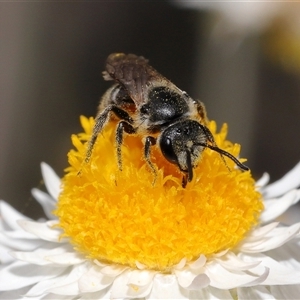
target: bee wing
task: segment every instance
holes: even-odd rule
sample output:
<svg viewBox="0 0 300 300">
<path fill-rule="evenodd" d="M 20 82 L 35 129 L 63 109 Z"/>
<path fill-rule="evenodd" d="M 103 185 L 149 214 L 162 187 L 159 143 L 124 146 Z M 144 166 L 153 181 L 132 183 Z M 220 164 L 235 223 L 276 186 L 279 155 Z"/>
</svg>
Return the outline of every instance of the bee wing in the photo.
<svg viewBox="0 0 300 300">
<path fill-rule="evenodd" d="M 154 86 L 171 85 L 177 88 L 168 80 L 164 77 L 148 64 L 148 60 L 141 56 L 137 56 L 133 54 L 113 53 L 107 58 L 106 65 L 106 71 L 103 72 L 104 80 L 114 80 L 125 87 L 125 88 L 137 107 L 139 107 L 144 104 L 148 101 L 148 94 L 150 89 Z"/>
</svg>

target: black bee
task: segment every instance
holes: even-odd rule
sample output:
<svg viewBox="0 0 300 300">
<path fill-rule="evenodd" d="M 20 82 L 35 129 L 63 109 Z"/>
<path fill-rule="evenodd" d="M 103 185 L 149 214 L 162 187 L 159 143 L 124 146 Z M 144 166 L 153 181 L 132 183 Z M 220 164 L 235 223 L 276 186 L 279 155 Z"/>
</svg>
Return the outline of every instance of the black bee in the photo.
<svg viewBox="0 0 300 300">
<path fill-rule="evenodd" d="M 89 162 L 96 139 L 107 122 L 113 117 L 120 120 L 116 128 L 116 144 L 118 164 L 119 169 L 122 170 L 122 157 L 121 150 L 124 132 L 128 134 L 136 134 L 144 137 L 144 158 L 156 177 L 156 169 L 150 159 L 152 146 L 157 143 L 163 155 L 169 162 L 176 165 L 184 175 L 182 182 L 183 187 L 193 179 L 193 170 L 196 166 L 204 149 L 208 148 L 219 153 L 225 162 L 223 155 L 233 160 L 241 170 L 248 170 L 248 168 L 240 162 L 231 154 L 217 147 L 212 134 L 206 126 L 207 122 L 206 112 L 202 102 L 195 100 L 164 77 L 148 64 L 148 60 L 141 56 L 137 56 L 133 54 L 113 53 L 106 60 L 106 70 L 103 74 L 105 80 L 114 80 L 115 84 L 105 93 L 101 100 L 92 135 L 88 145 L 85 162 Z"/>
</svg>

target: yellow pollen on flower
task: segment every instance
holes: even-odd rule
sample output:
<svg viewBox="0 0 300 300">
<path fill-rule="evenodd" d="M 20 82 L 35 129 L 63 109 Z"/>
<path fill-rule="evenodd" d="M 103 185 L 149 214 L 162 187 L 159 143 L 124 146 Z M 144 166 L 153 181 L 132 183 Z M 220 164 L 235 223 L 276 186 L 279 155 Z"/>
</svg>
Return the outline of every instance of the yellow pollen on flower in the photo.
<svg viewBox="0 0 300 300">
<path fill-rule="evenodd" d="M 126 135 L 122 149 L 123 171 L 119 170 L 117 164 L 115 137 L 115 122 L 110 122 L 99 136 L 93 150 L 90 162 L 84 164 L 86 149 L 86 143 L 90 138 L 94 123 L 94 118 L 80 117 L 84 132 L 71 137 L 76 150 L 68 152 L 69 165 L 62 180 L 63 184 L 55 214 L 59 217 L 59 225 L 76 249 L 92 259 L 136 267 L 137 262 L 149 268 L 166 272 L 185 257 L 190 262 L 202 254 L 209 255 L 234 247 L 257 222 L 263 207 L 260 194 L 255 190 L 255 183 L 249 171 L 245 172 L 238 170 L 230 159 L 225 158 L 230 172 L 219 154 L 209 149 L 204 149 L 201 160 L 195 169 L 193 181 L 187 184 L 186 188 L 182 188 L 182 175 L 176 166 L 167 162 L 157 147 L 153 147 L 151 158 L 157 169 L 157 178 L 153 186 L 154 175 L 143 158 L 143 144 L 140 136 Z M 226 140 L 227 130 L 226 124 L 217 134 L 215 122 L 211 121 L 208 126 L 215 138 L 217 145 L 235 156 L 239 154 L 240 146 Z"/>
</svg>

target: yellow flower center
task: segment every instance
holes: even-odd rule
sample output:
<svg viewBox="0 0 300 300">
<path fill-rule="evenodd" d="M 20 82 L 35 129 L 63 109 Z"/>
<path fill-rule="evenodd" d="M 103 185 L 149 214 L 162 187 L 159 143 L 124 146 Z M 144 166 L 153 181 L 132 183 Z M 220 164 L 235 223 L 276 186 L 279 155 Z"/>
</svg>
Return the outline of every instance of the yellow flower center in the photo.
<svg viewBox="0 0 300 300">
<path fill-rule="evenodd" d="M 153 147 L 151 159 L 157 168 L 158 172 L 155 184 L 153 185 L 154 176 L 143 157 L 143 144 L 140 136 L 126 135 L 122 149 L 123 171 L 119 171 L 117 164 L 115 138 L 115 124 L 111 121 L 98 137 L 89 163 L 83 164 L 86 152 L 86 142 L 90 138 L 95 119 L 81 117 L 81 122 L 85 132 L 71 137 L 76 150 L 69 151 L 69 166 L 63 179 L 63 189 L 60 195 L 56 214 L 59 218 L 60 225 L 76 249 L 90 258 L 136 267 L 137 261 L 150 269 L 167 271 L 184 257 L 189 261 L 196 259 L 202 254 L 209 255 L 235 246 L 258 221 L 259 214 L 263 208 L 260 195 L 255 189 L 255 183 L 249 171 L 243 172 L 235 168 L 235 163 L 225 157 L 230 172 L 219 154 L 209 149 L 205 149 L 200 162 L 194 173 L 194 180 L 187 184 L 186 188 L 182 188 L 182 175 L 176 166 L 167 162 L 157 147 Z M 240 146 L 226 140 L 227 128 L 224 124 L 220 132 L 216 133 L 216 122 L 210 122 L 209 127 L 214 136 L 218 146 L 236 156 L 240 153 Z"/>
</svg>

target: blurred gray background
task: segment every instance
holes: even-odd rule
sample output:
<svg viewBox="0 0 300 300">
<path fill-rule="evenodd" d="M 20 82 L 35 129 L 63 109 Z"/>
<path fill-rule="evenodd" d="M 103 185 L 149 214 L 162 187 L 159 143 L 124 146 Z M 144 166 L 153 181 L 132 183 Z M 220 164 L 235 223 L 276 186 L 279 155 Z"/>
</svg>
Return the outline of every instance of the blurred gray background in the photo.
<svg viewBox="0 0 300 300">
<path fill-rule="evenodd" d="M 40 162 L 45 161 L 61 176 L 67 164 L 67 153 L 71 147 L 70 134 L 80 132 L 79 115 L 94 116 L 99 99 L 110 84 L 102 80 L 102 73 L 106 57 L 113 52 L 133 53 L 145 56 L 157 70 L 195 98 L 201 99 L 206 105 L 209 118 L 216 120 L 220 127 L 223 122 L 229 123 L 229 139 L 242 144 L 241 156 L 249 158 L 247 164 L 258 179 L 265 171 L 270 173 L 272 181 L 279 178 L 299 161 L 300 98 L 298 52 L 294 51 L 294 56 L 285 50 L 274 53 L 268 50 L 285 34 L 290 37 L 290 30 L 295 29 L 291 40 L 300 43 L 300 26 L 286 24 L 285 19 L 290 20 L 290 13 L 296 14 L 295 20 L 300 19 L 300 4 L 294 3 L 294 7 L 274 9 L 273 15 L 269 15 L 271 7 L 258 7 L 250 25 L 242 17 L 238 24 L 233 18 L 242 12 L 236 10 L 237 6 L 225 8 L 217 5 L 213 7 L 197 6 L 183 7 L 181 3 L 145 1 L 86 2 L 0 2 L 0 197 L 24 213 L 35 218 L 42 214 L 41 209 L 31 200 L 30 189 L 41 184 Z M 242 11 L 249 12 L 249 8 L 244 7 Z"/>
</svg>

